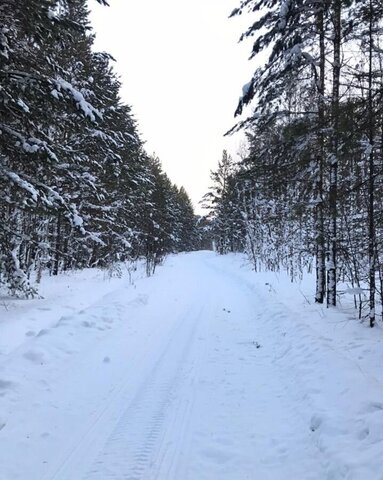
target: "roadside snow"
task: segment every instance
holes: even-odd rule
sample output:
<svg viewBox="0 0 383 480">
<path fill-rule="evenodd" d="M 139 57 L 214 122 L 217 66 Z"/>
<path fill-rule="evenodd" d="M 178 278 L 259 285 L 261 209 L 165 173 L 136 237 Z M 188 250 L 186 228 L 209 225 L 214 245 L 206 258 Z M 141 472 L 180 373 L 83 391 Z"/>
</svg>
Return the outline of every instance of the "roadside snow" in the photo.
<svg viewBox="0 0 383 480">
<path fill-rule="evenodd" d="M 132 286 L 127 277 L 104 280 L 101 272 L 89 270 L 72 275 L 46 279 L 42 286 L 43 300 L 4 300 L 0 329 L 0 480 L 101 480 L 125 478 L 139 480 L 241 480 L 258 478 L 264 480 L 383 480 L 382 435 L 383 415 L 381 363 L 382 331 L 359 324 L 350 314 L 321 308 L 310 302 L 310 279 L 298 286 L 283 275 L 251 272 L 242 256 L 219 257 L 210 251 L 170 257 L 153 278 L 137 279 Z"/>
<path fill-rule="evenodd" d="M 84 309 L 92 305 L 106 294 L 120 288 L 122 283 L 129 283 L 129 273 L 128 269 L 122 265 L 121 271 L 122 279 L 116 275 L 112 276 L 106 271 L 94 269 L 85 269 L 80 271 L 65 273 L 58 276 L 43 276 L 39 290 L 39 298 L 31 299 L 22 299 L 12 298 L 3 293 L 0 297 L 0 356 L 7 355 L 22 344 L 39 334 L 41 330 L 48 329 L 54 326 L 64 317 Z M 133 276 L 131 280 L 133 282 L 143 276 L 144 269 L 139 265 L 136 271 L 130 272 Z"/>
</svg>

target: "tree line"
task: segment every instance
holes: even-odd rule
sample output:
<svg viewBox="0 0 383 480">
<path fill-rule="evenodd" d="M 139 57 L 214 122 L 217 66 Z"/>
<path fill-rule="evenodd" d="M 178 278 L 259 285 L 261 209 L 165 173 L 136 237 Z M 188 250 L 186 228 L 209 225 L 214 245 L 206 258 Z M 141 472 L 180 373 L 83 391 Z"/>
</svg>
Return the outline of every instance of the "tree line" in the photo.
<svg viewBox="0 0 383 480">
<path fill-rule="evenodd" d="M 253 111 L 245 120 L 241 120 L 228 134 L 244 128 L 248 141 L 248 151 L 239 162 L 233 162 L 225 151 L 217 171 L 212 173 L 213 187 L 205 197 L 213 219 L 215 240 L 219 251 L 247 250 L 255 268 L 287 269 L 293 278 L 305 269 L 315 269 L 316 279 L 315 302 L 336 306 L 338 297 L 346 291 L 337 287 L 340 281 L 348 285 L 347 292 L 352 293 L 361 318 L 368 317 L 370 326 L 374 326 L 376 315 L 376 302 L 383 304 L 383 72 L 383 3 L 379 0 L 244 0 L 231 16 L 251 11 L 256 19 L 240 39 L 254 38 L 251 57 L 258 61 L 259 66 L 245 86 L 235 114 L 241 115 L 245 106 L 250 105 Z"/>
<path fill-rule="evenodd" d="M 192 204 L 185 190 L 174 185 L 163 171 L 159 160 L 146 154 L 131 108 L 120 99 L 120 83 L 111 66 L 113 60 L 110 55 L 92 50 L 94 37 L 85 0 L 2 0 L 0 7 L 0 236 L 0 286 L 8 288 L 12 294 L 31 296 L 36 293 L 36 284 L 45 270 L 56 276 L 61 271 L 85 267 L 108 267 L 117 262 L 145 257 L 148 275 L 167 253 L 194 249 L 199 241 L 198 227 Z M 106 0 L 96 0 L 106 5 Z"/>
</svg>

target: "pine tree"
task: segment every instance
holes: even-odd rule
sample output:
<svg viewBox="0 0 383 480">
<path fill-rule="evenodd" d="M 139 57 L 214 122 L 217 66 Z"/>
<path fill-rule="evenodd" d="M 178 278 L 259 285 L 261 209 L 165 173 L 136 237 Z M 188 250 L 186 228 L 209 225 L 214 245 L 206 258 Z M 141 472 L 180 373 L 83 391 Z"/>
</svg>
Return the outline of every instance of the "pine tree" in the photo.
<svg viewBox="0 0 383 480">
<path fill-rule="evenodd" d="M 186 192 L 173 186 L 158 164 L 150 159 L 145 152 L 130 107 L 122 102 L 120 96 L 120 83 L 111 67 L 112 58 L 107 53 L 93 53 L 93 37 L 88 18 L 86 0 L 63 0 L 25 1 L 6 0 L 0 7 L 0 16 L 3 27 L 0 34 L 2 88 L 0 92 L 1 131 L 3 141 L 0 146 L 1 218 L 0 228 L 1 282 L 14 294 L 33 295 L 36 291 L 29 280 L 35 269 L 38 281 L 47 267 L 54 276 L 64 269 L 98 266 L 113 270 L 116 262 L 137 260 L 141 256 L 146 258 L 151 273 L 168 252 L 194 248 L 194 214 Z"/>
<path fill-rule="evenodd" d="M 64 196 L 60 194 L 55 173 L 59 173 L 62 149 L 54 143 L 54 132 L 58 127 L 55 118 L 55 97 L 58 86 L 55 74 L 58 66 L 46 53 L 46 48 L 59 39 L 65 39 L 69 34 L 69 27 L 61 16 L 61 10 L 58 2 L 50 1 L 14 1 L 8 0 L 1 5 L 0 14 L 2 26 L 1 46 L 2 62 L 0 73 L 2 80 L 2 89 L 0 95 L 0 107 L 1 117 L 0 128 L 2 139 L 0 155 L 1 161 L 0 170 L 2 215 L 1 228 L 1 244 L 3 248 L 3 262 L 2 269 L 4 281 L 9 284 L 13 291 L 21 290 L 28 295 L 33 294 L 33 289 L 29 286 L 28 273 L 41 242 L 38 235 L 26 236 L 23 232 L 23 218 L 26 214 L 39 216 L 55 214 L 60 211 L 75 226 L 81 228 L 81 220 L 75 205 Z M 62 107 L 66 109 L 73 109 L 72 102 L 76 103 L 82 115 L 89 115 L 94 121 L 99 113 L 86 101 L 78 90 L 69 84 L 62 84 L 64 101 Z M 34 248 L 30 248 L 30 243 L 34 243 Z"/>
<path fill-rule="evenodd" d="M 242 250 L 242 220 L 239 206 L 238 193 L 236 186 L 235 168 L 234 163 L 230 155 L 224 150 L 216 171 L 211 172 L 211 179 L 213 183 L 208 193 L 204 197 L 204 207 L 210 210 L 209 217 L 212 223 L 212 231 L 214 235 L 215 247 L 220 254 Z"/>
<path fill-rule="evenodd" d="M 327 282 L 327 304 L 334 306 L 341 292 L 337 291 L 338 279 L 349 282 L 356 290 L 355 304 L 361 317 L 365 302 L 361 293 L 363 285 L 368 284 L 370 326 L 375 322 L 375 295 L 378 290 L 382 300 L 382 243 L 378 232 L 382 232 L 382 210 L 379 201 L 382 189 L 382 174 L 378 166 L 382 160 L 382 50 L 379 44 L 382 32 L 382 3 L 377 1 L 366 2 L 335 0 L 316 2 L 268 2 L 245 0 L 232 14 L 238 14 L 247 9 L 259 11 L 259 18 L 242 37 L 254 36 L 253 57 L 268 47 L 270 54 L 264 66 L 258 68 L 250 82 L 246 85 L 236 113 L 241 113 L 244 105 L 254 100 L 255 109 L 250 118 L 239 123 L 233 130 L 245 127 L 249 133 L 250 151 L 248 158 L 241 162 L 241 190 L 248 244 L 254 262 L 259 258 L 271 268 L 278 264 L 295 271 L 304 263 L 310 269 L 310 256 L 316 255 L 317 280 L 315 301 L 323 303 Z M 275 261 L 270 262 L 272 255 L 264 244 L 273 246 Z M 263 232 L 262 221 L 268 226 Z M 278 217 L 278 224 L 272 221 Z M 325 271 L 326 255 L 327 281 Z M 307 226 L 302 226 L 301 218 Z"/>
</svg>

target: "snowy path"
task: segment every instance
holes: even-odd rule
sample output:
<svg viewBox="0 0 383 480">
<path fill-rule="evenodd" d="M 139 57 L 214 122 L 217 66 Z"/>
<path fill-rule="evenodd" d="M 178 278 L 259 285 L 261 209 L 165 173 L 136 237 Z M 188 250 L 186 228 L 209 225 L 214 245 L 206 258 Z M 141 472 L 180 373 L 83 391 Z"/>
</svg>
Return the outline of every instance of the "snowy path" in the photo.
<svg viewBox="0 0 383 480">
<path fill-rule="evenodd" d="M 56 326 L 27 341 L 0 359 L 0 406 L 0 476 L 1 480 L 241 480 L 284 480 L 289 477 L 299 480 L 381 480 L 383 476 L 382 449 L 382 384 L 377 372 L 365 372 L 361 357 L 345 353 L 332 338 L 318 334 L 307 318 L 300 318 L 277 298 L 268 295 L 266 289 L 257 288 L 230 259 L 217 257 L 209 251 L 171 257 L 154 278 L 139 281 L 136 288 L 124 285 L 83 310 L 61 319 Z"/>
</svg>

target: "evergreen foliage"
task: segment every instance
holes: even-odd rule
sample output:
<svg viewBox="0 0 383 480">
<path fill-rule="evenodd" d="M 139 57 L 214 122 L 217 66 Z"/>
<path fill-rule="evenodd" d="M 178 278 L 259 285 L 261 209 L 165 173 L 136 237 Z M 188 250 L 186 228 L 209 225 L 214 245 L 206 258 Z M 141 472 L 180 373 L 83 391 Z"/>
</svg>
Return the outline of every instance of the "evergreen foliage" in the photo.
<svg viewBox="0 0 383 480">
<path fill-rule="evenodd" d="M 203 198 L 203 206 L 210 211 L 208 217 L 211 222 L 210 227 L 216 250 L 221 254 L 238 251 L 242 250 L 243 240 L 243 225 L 240 208 L 238 202 L 238 194 L 236 174 L 236 167 L 230 155 L 224 149 L 221 161 L 219 162 L 217 171 L 211 172 L 211 179 L 213 183 L 210 190 Z"/>
<path fill-rule="evenodd" d="M 44 270 L 56 275 L 63 270 L 93 266 L 109 267 L 118 261 L 133 260 L 144 256 L 147 260 L 149 274 L 166 253 L 194 249 L 196 221 L 191 203 L 185 191 L 172 185 L 158 162 L 151 160 L 145 152 L 130 107 L 122 102 L 119 94 L 120 84 L 111 67 L 111 56 L 93 51 L 93 38 L 85 0 L 4 0 L 0 6 L 0 74 L 1 78 L 0 105 L 0 284 L 10 290 L 13 295 L 36 295 L 36 287 L 32 279 L 39 281 Z M 105 0 L 98 2 L 107 5 Z"/>
<path fill-rule="evenodd" d="M 255 267 L 273 269 L 286 268 L 293 278 L 305 269 L 315 268 L 317 280 L 315 301 L 333 306 L 345 291 L 354 292 L 356 305 L 361 317 L 368 316 L 370 325 L 374 325 L 376 314 L 376 297 L 381 305 L 383 297 L 383 210 L 382 205 L 383 187 L 382 150 L 383 128 L 383 51 L 382 46 L 383 20 L 382 1 L 317 0 L 244 0 L 231 15 L 238 15 L 247 10 L 256 12 L 257 18 L 241 38 L 254 37 L 251 58 L 258 59 L 258 68 L 244 89 L 235 114 L 242 114 L 245 105 L 251 104 L 254 110 L 248 118 L 239 122 L 230 132 L 246 129 L 250 152 L 238 165 L 232 181 L 234 186 L 232 197 L 237 199 L 237 210 L 242 212 L 242 226 L 239 230 Z M 226 194 L 220 193 L 215 202 L 220 204 L 215 222 L 223 226 L 230 215 L 223 211 Z M 262 63 L 260 52 L 267 54 L 267 60 Z"/>
</svg>

